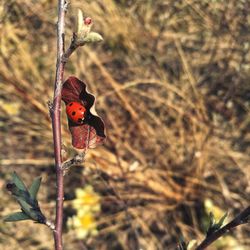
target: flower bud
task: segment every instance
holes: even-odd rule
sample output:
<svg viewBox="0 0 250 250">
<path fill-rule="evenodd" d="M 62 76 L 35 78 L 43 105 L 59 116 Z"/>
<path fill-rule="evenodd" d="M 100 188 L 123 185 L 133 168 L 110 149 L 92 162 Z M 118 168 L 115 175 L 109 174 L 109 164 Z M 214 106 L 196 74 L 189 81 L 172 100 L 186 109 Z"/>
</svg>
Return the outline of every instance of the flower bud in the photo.
<svg viewBox="0 0 250 250">
<path fill-rule="evenodd" d="M 90 17 L 86 17 L 84 20 L 84 24 L 86 25 L 90 25 L 92 23 L 92 19 Z"/>
</svg>

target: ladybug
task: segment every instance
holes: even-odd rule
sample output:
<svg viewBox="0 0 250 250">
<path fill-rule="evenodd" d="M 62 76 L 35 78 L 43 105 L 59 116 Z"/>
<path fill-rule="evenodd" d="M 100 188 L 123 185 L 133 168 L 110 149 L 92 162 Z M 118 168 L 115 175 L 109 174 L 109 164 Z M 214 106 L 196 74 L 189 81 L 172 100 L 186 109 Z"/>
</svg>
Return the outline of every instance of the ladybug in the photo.
<svg viewBox="0 0 250 250">
<path fill-rule="evenodd" d="M 77 124 L 82 124 L 84 120 L 86 113 L 86 109 L 81 103 L 77 102 L 71 102 L 66 105 L 66 112 L 69 119 L 73 122 Z"/>
</svg>

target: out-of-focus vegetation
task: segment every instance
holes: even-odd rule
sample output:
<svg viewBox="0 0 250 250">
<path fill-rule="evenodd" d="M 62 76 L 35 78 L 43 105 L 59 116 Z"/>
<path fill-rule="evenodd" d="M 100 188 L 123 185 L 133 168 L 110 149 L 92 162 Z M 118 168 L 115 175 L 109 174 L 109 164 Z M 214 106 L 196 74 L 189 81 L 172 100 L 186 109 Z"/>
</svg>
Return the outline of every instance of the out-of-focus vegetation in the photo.
<svg viewBox="0 0 250 250">
<path fill-rule="evenodd" d="M 84 167 L 73 168 L 65 179 L 65 230 L 64 235 L 65 249 L 139 249 L 155 250 L 162 249 L 175 249 L 181 233 L 186 240 L 203 239 L 204 226 L 208 213 L 204 201 L 211 200 L 216 209 L 235 215 L 249 203 L 250 187 L 249 149 L 250 141 L 249 125 L 250 72 L 249 52 L 250 4 L 248 0 L 174 0 L 162 1 L 158 0 L 122 1 L 103 0 L 89 1 L 72 0 L 67 13 L 66 45 L 69 44 L 78 7 L 94 19 L 95 30 L 102 34 L 105 40 L 101 44 L 78 49 L 67 65 L 65 76 L 74 75 L 85 81 L 91 91 L 97 95 L 97 110 L 106 122 L 108 138 L 104 146 L 88 152 Z M 26 0 L 3 0 L 0 9 L 0 146 L 1 168 L 0 213 L 1 217 L 18 208 L 5 189 L 5 184 L 14 168 L 29 185 L 34 177 L 42 175 L 43 179 L 40 196 L 41 207 L 46 216 L 53 218 L 55 202 L 55 181 L 53 163 L 53 149 L 51 127 L 47 103 L 51 99 L 55 74 L 57 1 L 53 0 L 30 1 Z M 28 222 L 9 224 L 0 222 L 0 249 L 33 249 L 44 250 L 53 248 L 53 240 L 48 228 Z M 67 219 L 77 213 L 72 206 L 76 188 L 82 188 L 89 183 L 100 197 L 101 210 L 95 220 L 98 233 L 80 241 L 72 230 L 67 229 Z M 249 227 L 243 225 L 229 235 L 238 249 L 249 249 Z M 63 113 L 63 140 L 65 147 L 65 159 L 72 154 L 66 118 Z M 220 244 L 215 244 L 208 249 L 236 249 L 221 240 Z"/>
</svg>

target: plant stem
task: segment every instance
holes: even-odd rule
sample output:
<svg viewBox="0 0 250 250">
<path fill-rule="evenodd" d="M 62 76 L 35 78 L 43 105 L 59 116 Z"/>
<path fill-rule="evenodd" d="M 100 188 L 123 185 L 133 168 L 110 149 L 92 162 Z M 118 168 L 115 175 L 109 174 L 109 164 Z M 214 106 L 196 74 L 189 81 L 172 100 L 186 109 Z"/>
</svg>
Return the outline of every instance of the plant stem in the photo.
<svg viewBox="0 0 250 250">
<path fill-rule="evenodd" d="M 215 241 L 222 236 L 228 232 L 232 229 L 242 224 L 248 223 L 249 218 L 250 214 L 250 206 L 244 210 L 230 222 L 223 227 L 216 231 L 212 234 L 211 235 L 206 237 L 203 241 L 196 249 L 197 250 L 201 250 L 205 249 Z"/>
<path fill-rule="evenodd" d="M 70 56 L 77 48 L 78 47 L 80 46 L 76 44 L 76 35 L 74 32 L 73 34 L 70 45 L 64 54 L 64 62 L 68 62 L 67 61 Z"/>
<path fill-rule="evenodd" d="M 64 52 L 64 37 L 65 15 L 65 6 L 66 2 L 63 0 L 58 0 L 58 11 L 57 34 L 57 56 L 56 73 L 54 91 L 53 107 L 51 111 L 52 115 L 53 138 L 54 146 L 54 150 L 56 173 L 56 185 L 57 190 L 56 211 L 55 228 L 54 232 L 55 250 L 63 250 L 62 236 L 63 214 L 63 207 L 64 191 L 62 162 L 61 151 L 61 146 L 62 142 L 61 137 L 61 93 L 63 81 L 63 77 L 65 64 L 62 60 Z"/>
</svg>

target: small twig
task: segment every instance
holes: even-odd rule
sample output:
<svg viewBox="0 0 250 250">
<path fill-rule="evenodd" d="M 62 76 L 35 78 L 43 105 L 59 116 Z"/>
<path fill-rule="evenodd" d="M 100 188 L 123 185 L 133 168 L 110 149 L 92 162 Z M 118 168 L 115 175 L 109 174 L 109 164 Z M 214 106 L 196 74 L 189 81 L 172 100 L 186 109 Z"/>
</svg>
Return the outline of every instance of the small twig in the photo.
<svg viewBox="0 0 250 250">
<path fill-rule="evenodd" d="M 81 152 L 83 153 L 80 153 L 76 155 L 71 159 L 66 161 L 62 164 L 62 168 L 64 172 L 64 176 L 66 174 L 71 167 L 81 164 L 84 160 L 85 154 L 85 152 Z"/>
<path fill-rule="evenodd" d="M 77 35 L 75 34 L 77 33 L 73 33 L 70 45 L 66 51 L 63 56 L 63 60 L 62 58 L 63 62 L 65 62 L 66 63 L 71 55 L 79 46 L 76 42 Z"/>
<path fill-rule="evenodd" d="M 196 249 L 197 250 L 201 250 L 205 249 L 215 241 L 222 236 L 234 228 L 240 225 L 244 224 L 249 223 L 250 210 L 250 206 L 244 210 L 230 222 L 223 227 L 213 233 L 205 238 L 201 243 Z"/>
</svg>

